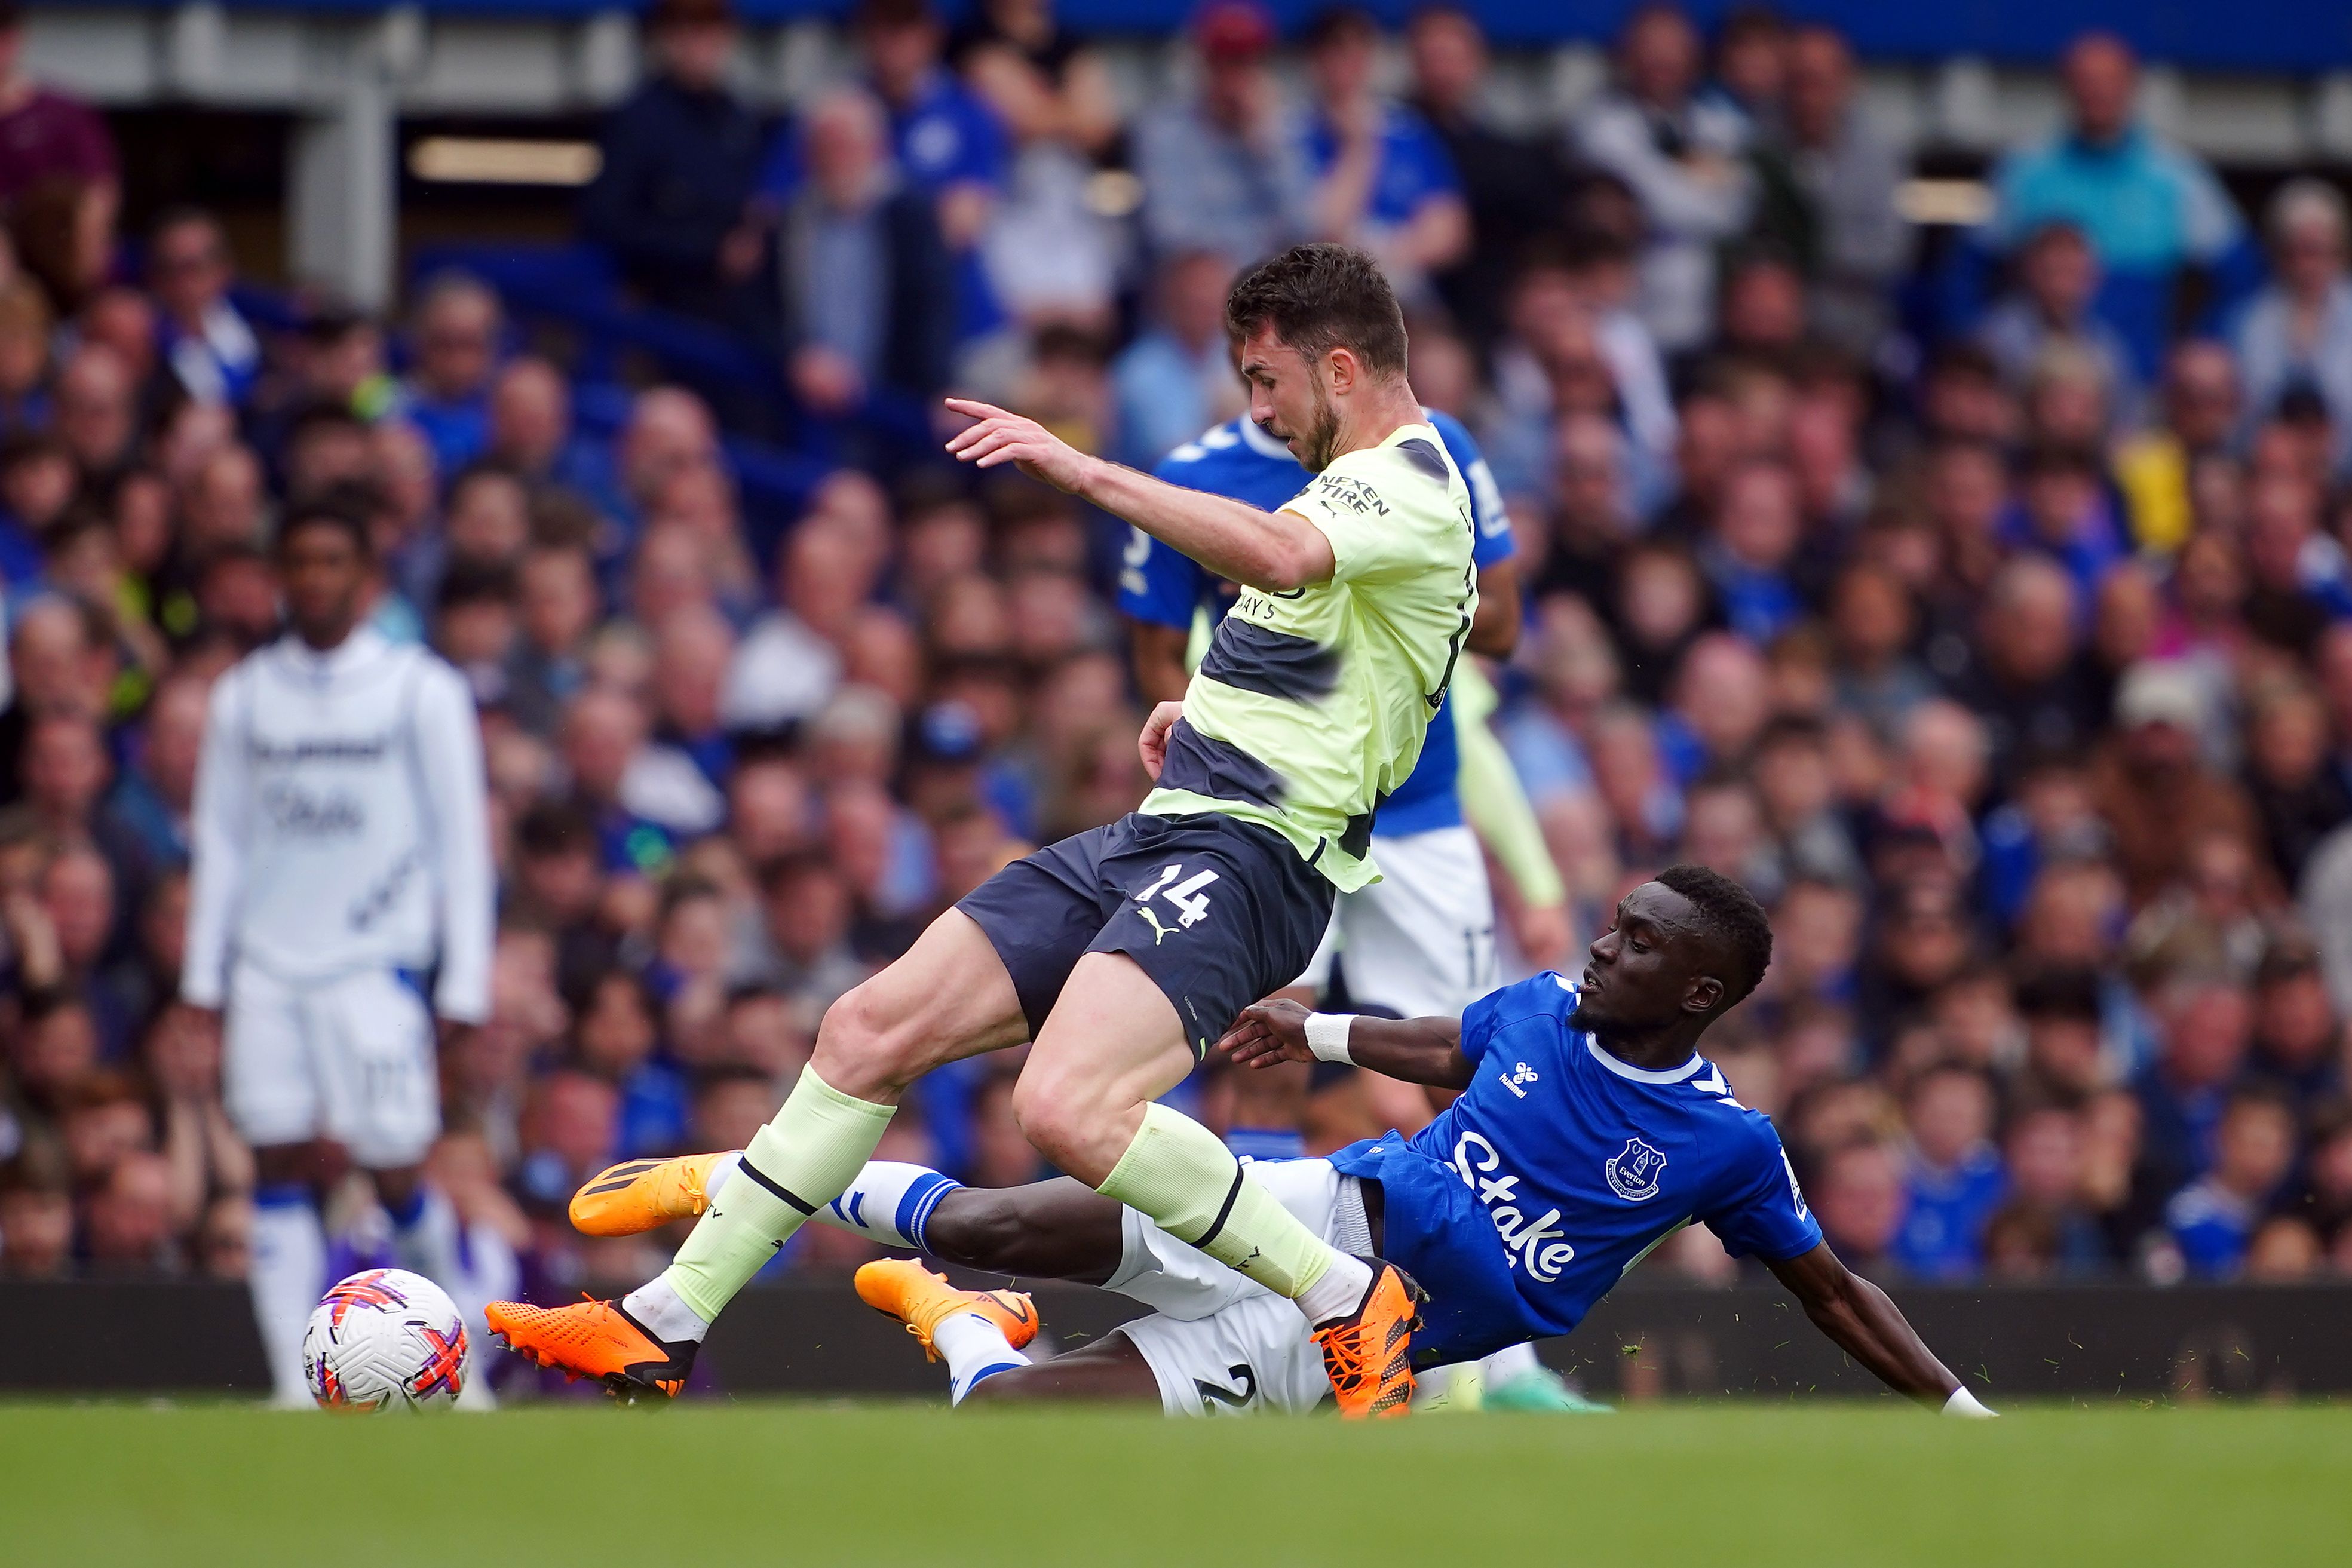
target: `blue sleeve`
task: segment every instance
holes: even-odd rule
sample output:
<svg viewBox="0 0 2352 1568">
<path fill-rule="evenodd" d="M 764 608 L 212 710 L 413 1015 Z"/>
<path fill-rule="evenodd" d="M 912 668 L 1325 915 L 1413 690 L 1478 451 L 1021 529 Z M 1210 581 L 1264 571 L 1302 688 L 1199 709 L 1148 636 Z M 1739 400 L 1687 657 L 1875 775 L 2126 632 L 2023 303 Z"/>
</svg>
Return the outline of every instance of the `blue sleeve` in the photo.
<svg viewBox="0 0 2352 1568">
<path fill-rule="evenodd" d="M 1533 1020 L 1548 1028 L 1559 1028 L 1576 1004 L 1574 988 L 1558 974 L 1547 972 L 1491 992 L 1472 1004 L 1463 1014 L 1459 1043 L 1465 1057 L 1475 1065 L 1484 1059 L 1500 1034 L 1512 1027 Z"/>
<path fill-rule="evenodd" d="M 1133 529 L 1122 557 L 1117 601 L 1120 612 L 1137 621 L 1190 632 L 1204 594 L 1203 570 L 1188 558 L 1139 529 Z"/>
<path fill-rule="evenodd" d="M 1007 136 L 992 108 L 975 94 L 965 93 L 960 107 L 960 118 L 963 121 L 962 155 L 944 177 L 945 183 L 975 182 L 1000 188 L 1003 183 L 1009 157 Z"/>
<path fill-rule="evenodd" d="M 1512 528 L 1500 487 L 1476 441 L 1457 418 L 1436 411 L 1428 411 L 1431 421 L 1465 478 L 1472 496 L 1475 534 L 1474 540 L 1474 565 L 1482 570 L 1514 557 L 1516 550 Z"/>
<path fill-rule="evenodd" d="M 1493 992 L 1473 1003 L 1463 1014 L 1458 1045 L 1464 1055 L 1474 1066 L 1483 1060 L 1503 1021 L 1503 1003 L 1511 988 Z"/>
<path fill-rule="evenodd" d="M 779 127 L 773 135 L 755 183 L 754 194 L 780 201 L 796 190 L 801 179 L 800 131 L 797 123 L 789 121 Z"/>
<path fill-rule="evenodd" d="M 1462 183 L 1449 151 L 1427 124 L 1417 120 L 1412 131 L 1394 151 L 1405 153 L 1412 172 L 1413 211 L 1433 196 L 1461 193 Z"/>
<path fill-rule="evenodd" d="M 1734 1257 L 1754 1256 L 1768 1261 L 1782 1261 L 1811 1250 L 1822 1241 L 1822 1230 L 1811 1214 L 1779 1138 L 1769 1121 L 1758 1115 L 1752 1156 L 1745 1164 L 1745 1177 L 1731 1198 L 1713 1211 L 1698 1215 Z"/>
</svg>

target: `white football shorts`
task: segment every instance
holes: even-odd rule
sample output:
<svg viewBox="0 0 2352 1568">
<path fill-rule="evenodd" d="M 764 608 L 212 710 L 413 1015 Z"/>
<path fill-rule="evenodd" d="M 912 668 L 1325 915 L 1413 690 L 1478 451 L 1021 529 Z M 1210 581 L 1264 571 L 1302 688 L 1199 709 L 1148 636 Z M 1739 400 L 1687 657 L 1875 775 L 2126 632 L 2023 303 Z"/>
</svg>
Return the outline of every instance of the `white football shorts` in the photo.
<svg viewBox="0 0 2352 1568">
<path fill-rule="evenodd" d="M 1122 1264 L 1103 1287 L 1156 1309 L 1152 1315 L 1120 1327 L 1154 1372 L 1168 1416 L 1227 1416 L 1271 1410 L 1291 1415 L 1310 1412 L 1330 1393 L 1328 1376 L 1307 1320 L 1296 1304 L 1168 1234 L 1131 1207 L 1124 1213 Z M 1314 1233 L 1344 1252 L 1369 1254 L 1371 1241 L 1359 1183 L 1321 1158 L 1252 1163 L 1249 1174 Z"/>
<path fill-rule="evenodd" d="M 416 989 L 394 972 L 370 969 L 316 982 L 290 982 L 240 963 L 232 971 L 225 1019 L 224 1101 L 239 1134 L 257 1148 L 328 1137 L 346 1145 L 357 1164 L 372 1169 L 401 1168 L 421 1161 L 440 1129 L 435 1026 L 429 1009 Z"/>
<path fill-rule="evenodd" d="M 1374 835 L 1371 851 L 1382 880 L 1339 897 L 1322 944 L 1296 984 L 1321 990 L 1328 984 L 1335 953 L 1344 955 L 1349 999 L 1356 1008 L 1385 1009 L 1401 1018 L 1455 1016 L 1497 984 L 1494 906 L 1483 852 L 1472 830 L 1465 825 L 1395 837 Z"/>
</svg>

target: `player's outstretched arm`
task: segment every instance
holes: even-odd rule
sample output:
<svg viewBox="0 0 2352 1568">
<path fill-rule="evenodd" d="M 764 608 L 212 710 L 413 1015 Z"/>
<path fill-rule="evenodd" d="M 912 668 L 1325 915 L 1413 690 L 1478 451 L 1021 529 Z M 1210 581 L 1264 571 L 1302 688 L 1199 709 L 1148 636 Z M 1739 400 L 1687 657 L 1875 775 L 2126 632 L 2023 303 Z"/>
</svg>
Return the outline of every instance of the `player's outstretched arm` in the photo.
<svg viewBox="0 0 2352 1568">
<path fill-rule="evenodd" d="M 1831 1340 L 1898 1393 L 1956 1416 L 1991 1416 L 1930 1351 L 1883 1290 L 1848 1270 L 1825 1242 L 1794 1258 L 1769 1264 L 1775 1276 L 1797 1296 L 1810 1318 Z"/>
<path fill-rule="evenodd" d="M 1315 1015 L 1295 1001 L 1276 999 L 1246 1007 L 1219 1043 L 1237 1065 L 1265 1069 L 1282 1061 L 1337 1061 L 1349 1062 L 1406 1082 L 1460 1091 L 1471 1084 L 1473 1067 L 1459 1047 L 1460 1025 L 1456 1019 L 1439 1017 L 1399 1020 L 1360 1015 Z M 1310 1028 L 1310 1018 L 1330 1021 Z"/>
<path fill-rule="evenodd" d="M 1227 579 L 1265 591 L 1283 592 L 1328 580 L 1338 567 L 1329 539 L 1313 523 L 1292 512 L 1267 513 L 1241 502 L 1168 484 L 1132 469 L 1076 450 L 1034 421 L 972 399 L 945 399 L 948 408 L 978 422 L 946 444 L 952 455 L 984 468 L 1013 462 L 1026 475 L 1079 497 L 1155 537 Z"/>
</svg>

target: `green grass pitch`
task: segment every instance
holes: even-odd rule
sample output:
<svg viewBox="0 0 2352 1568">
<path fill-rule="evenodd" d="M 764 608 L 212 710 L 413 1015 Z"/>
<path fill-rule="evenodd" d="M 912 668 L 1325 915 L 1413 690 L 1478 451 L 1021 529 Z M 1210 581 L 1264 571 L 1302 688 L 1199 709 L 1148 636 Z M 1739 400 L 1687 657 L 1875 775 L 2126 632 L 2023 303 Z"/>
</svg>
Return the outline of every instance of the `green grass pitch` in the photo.
<svg viewBox="0 0 2352 1568">
<path fill-rule="evenodd" d="M 1320 1420 L 1169 1422 L 1141 1414 L 1069 1411 L 953 1416 L 935 1406 L 756 1403 L 635 1412 L 582 1406 L 429 1418 L 310 1416 L 228 1406 L 0 1405 L 0 1557 L 12 1564 L 630 1564 L 789 1563 L 1122 1565 L 1404 1564 L 1432 1568 L 1676 1568 L 1680 1565 L 2189 1564 L 2217 1568 L 2352 1563 L 2352 1406 L 2018 1409 L 1996 1425 L 1948 1422 L 1892 1404 L 1664 1405 L 1607 1417 L 1430 1416 L 1372 1429 Z"/>
</svg>

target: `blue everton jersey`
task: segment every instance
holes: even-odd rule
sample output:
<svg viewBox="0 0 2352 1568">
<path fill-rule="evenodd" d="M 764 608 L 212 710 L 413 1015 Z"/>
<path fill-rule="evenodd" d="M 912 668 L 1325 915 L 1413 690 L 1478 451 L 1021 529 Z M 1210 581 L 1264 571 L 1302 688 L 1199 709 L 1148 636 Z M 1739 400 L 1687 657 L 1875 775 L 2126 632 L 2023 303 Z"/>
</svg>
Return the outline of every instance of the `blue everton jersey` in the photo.
<svg viewBox="0 0 2352 1568">
<path fill-rule="evenodd" d="M 1414 1358 L 1426 1365 L 1475 1358 L 1526 1339 L 1566 1333 L 1640 1259 L 1685 1223 L 1706 1223 L 1731 1253 L 1778 1261 L 1808 1252 L 1822 1240 L 1769 1118 L 1738 1104 L 1720 1071 L 1697 1055 L 1675 1070 L 1645 1072 L 1617 1061 L 1569 1022 L 1577 1004 L 1575 982 L 1548 973 L 1487 995 L 1465 1013 L 1460 1045 L 1475 1067 L 1472 1087 L 1412 1140 L 1391 1134 L 1340 1150 L 1332 1161 L 1342 1173 L 1379 1180 L 1384 1188 L 1385 1253 L 1432 1293 Z"/>
<path fill-rule="evenodd" d="M 1155 476 L 1174 485 L 1234 498 L 1270 513 L 1298 495 L 1309 476 L 1284 445 L 1244 416 L 1217 426 L 1169 454 L 1154 470 Z M 1122 562 L 1118 603 L 1127 615 L 1156 624 L 1190 631 L 1202 610 L 1214 626 L 1236 599 L 1237 587 L 1139 529 L 1134 531 Z M 1433 715 L 1414 772 L 1379 807 L 1374 831 L 1393 836 L 1458 825 L 1463 821 L 1456 785 L 1460 757 L 1449 705 Z M 1476 528 L 1472 559 L 1480 570 L 1510 558 L 1514 549 L 1510 525 L 1490 470 L 1468 430 L 1451 415 L 1425 410 L 1471 489 Z"/>
</svg>

